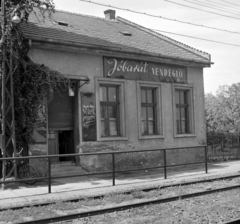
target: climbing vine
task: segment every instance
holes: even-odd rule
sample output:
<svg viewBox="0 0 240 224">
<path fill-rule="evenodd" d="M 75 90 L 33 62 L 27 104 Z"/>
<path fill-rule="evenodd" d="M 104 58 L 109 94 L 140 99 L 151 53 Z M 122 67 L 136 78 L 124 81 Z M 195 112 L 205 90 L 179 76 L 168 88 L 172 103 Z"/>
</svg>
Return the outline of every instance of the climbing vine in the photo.
<svg viewBox="0 0 240 224">
<path fill-rule="evenodd" d="M 59 72 L 54 71 L 42 64 L 42 65 L 34 63 L 28 55 L 29 49 L 28 44 L 25 40 L 19 24 L 17 25 L 12 24 L 11 21 L 14 15 L 18 15 L 21 20 L 20 24 L 23 23 L 27 23 L 30 13 L 40 14 L 42 17 L 49 16 L 54 12 L 54 5 L 52 0 L 5 0 L 5 22 L 6 26 L 5 33 L 1 32 L 1 37 L 0 44 L 4 43 L 6 50 L 6 58 L 9 62 L 11 57 L 12 59 L 13 89 L 14 100 L 16 145 L 18 150 L 28 142 L 34 128 L 34 126 L 38 117 L 38 111 L 41 106 L 51 99 L 53 92 L 58 90 L 61 87 L 66 87 L 68 84 L 68 80 L 62 76 Z"/>
</svg>

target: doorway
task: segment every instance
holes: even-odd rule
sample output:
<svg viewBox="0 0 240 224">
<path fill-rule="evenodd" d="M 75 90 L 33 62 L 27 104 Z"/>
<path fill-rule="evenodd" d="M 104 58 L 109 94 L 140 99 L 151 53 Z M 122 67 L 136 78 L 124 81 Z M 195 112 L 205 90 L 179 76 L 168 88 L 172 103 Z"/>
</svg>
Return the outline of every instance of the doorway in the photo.
<svg viewBox="0 0 240 224">
<path fill-rule="evenodd" d="M 73 135 L 73 131 L 58 131 L 58 140 L 59 154 L 70 154 L 74 153 L 74 146 Z M 59 161 L 74 161 L 74 158 L 72 157 L 59 157 Z"/>
<path fill-rule="evenodd" d="M 49 131 L 48 134 L 48 144 L 49 154 L 52 155 L 60 154 L 61 155 L 66 154 L 70 154 L 74 153 L 74 144 L 73 131 L 71 130 L 63 130 L 59 131 Z M 74 157 L 54 157 L 56 158 L 52 158 L 52 162 L 53 162 L 74 161 Z"/>
<path fill-rule="evenodd" d="M 74 102 L 75 96 L 70 96 L 68 90 L 60 89 L 53 94 L 53 98 L 50 102 L 48 106 L 48 152 L 50 155 L 63 154 L 69 154 L 74 153 L 74 125 L 73 120 L 75 115 L 74 108 Z M 54 162 L 74 161 L 74 157 L 57 157 L 51 160 Z"/>
</svg>

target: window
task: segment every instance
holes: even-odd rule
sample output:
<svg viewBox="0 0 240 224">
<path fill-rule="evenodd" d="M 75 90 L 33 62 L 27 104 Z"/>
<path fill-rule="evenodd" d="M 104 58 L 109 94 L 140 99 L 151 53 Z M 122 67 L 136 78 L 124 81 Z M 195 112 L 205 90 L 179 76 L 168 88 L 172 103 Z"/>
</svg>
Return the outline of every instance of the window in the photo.
<svg viewBox="0 0 240 224">
<path fill-rule="evenodd" d="M 125 93 L 125 80 L 114 79 L 102 78 L 98 77 L 95 79 L 96 83 L 96 106 L 97 128 L 97 141 L 108 141 L 123 140 L 127 140 L 126 133 L 126 127 L 125 104 L 125 99 L 124 101 Z"/>
<path fill-rule="evenodd" d="M 138 88 L 137 86 L 138 92 L 138 111 L 139 135 L 139 139 L 144 139 L 159 138 L 164 137 L 163 134 L 162 116 L 161 109 L 161 102 L 160 85 L 159 83 L 157 84 L 153 82 L 147 82 L 139 81 L 137 82 Z"/>
<path fill-rule="evenodd" d="M 190 136 L 194 135 L 194 117 L 193 96 L 193 88 L 190 86 L 186 85 L 180 86 L 182 85 L 174 85 L 174 89 L 173 93 L 174 99 L 173 104 L 174 113 L 174 117 L 175 135 L 180 137 L 183 136 Z"/>
<path fill-rule="evenodd" d="M 55 139 L 55 131 L 48 131 L 48 139 Z"/>
<path fill-rule="evenodd" d="M 141 121 L 142 131 L 142 135 L 150 135 L 157 134 L 156 114 L 156 105 L 157 107 L 156 98 L 156 89 L 151 88 L 147 87 L 141 87 Z"/>
<path fill-rule="evenodd" d="M 189 90 L 180 90 L 176 89 L 175 92 L 176 113 L 177 130 L 177 134 L 181 134 L 190 133 L 189 120 L 190 120 L 189 113 L 189 94 Z"/>
<path fill-rule="evenodd" d="M 100 85 L 100 101 L 101 121 L 101 137 L 115 136 L 119 136 L 120 135 L 119 126 L 119 107 L 120 103 L 119 98 L 119 88 L 118 86 L 110 85 Z"/>
</svg>

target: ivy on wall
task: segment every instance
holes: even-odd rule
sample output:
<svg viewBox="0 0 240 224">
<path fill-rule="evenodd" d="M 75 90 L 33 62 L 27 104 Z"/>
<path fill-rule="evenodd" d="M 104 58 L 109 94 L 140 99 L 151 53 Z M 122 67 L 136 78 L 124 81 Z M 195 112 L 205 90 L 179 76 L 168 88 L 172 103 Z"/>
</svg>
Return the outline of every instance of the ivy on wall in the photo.
<svg viewBox="0 0 240 224">
<path fill-rule="evenodd" d="M 12 61 L 13 87 L 15 119 L 16 145 L 17 151 L 28 142 L 33 130 L 36 121 L 38 117 L 38 107 L 51 99 L 54 91 L 57 91 L 57 89 L 66 87 L 70 84 L 67 79 L 57 71 L 54 71 L 42 64 L 42 65 L 34 63 L 28 55 L 29 48 L 28 43 L 24 38 L 22 31 L 21 33 L 20 25 L 15 25 L 11 23 L 11 21 L 14 15 L 18 15 L 21 19 L 20 24 L 28 21 L 29 14 L 39 12 L 42 17 L 49 16 L 54 12 L 54 5 L 52 0 L 5 0 L 5 32 L 1 32 L 0 46 L 5 45 L 6 51 L 5 57 L 8 62 Z M 1 55 L 1 61 L 3 56 Z"/>
</svg>

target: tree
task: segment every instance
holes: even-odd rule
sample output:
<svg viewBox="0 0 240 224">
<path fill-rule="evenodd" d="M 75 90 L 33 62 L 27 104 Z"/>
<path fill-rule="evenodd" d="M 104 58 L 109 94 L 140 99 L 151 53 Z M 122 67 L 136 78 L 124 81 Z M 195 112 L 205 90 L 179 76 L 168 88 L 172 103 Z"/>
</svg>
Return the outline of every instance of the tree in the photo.
<svg viewBox="0 0 240 224">
<path fill-rule="evenodd" d="M 216 121 L 220 120 L 217 118 L 218 113 L 217 112 L 218 104 L 217 99 L 212 93 L 205 95 L 205 113 L 206 121 L 207 133 L 209 133 L 213 134 L 218 132 L 219 128 L 219 123 Z"/>
<path fill-rule="evenodd" d="M 15 123 L 16 141 L 16 147 L 18 151 L 29 139 L 33 130 L 38 114 L 37 114 L 39 106 L 43 103 L 44 100 L 51 98 L 53 91 L 57 90 L 59 86 L 68 85 L 68 81 L 58 72 L 52 70 L 44 65 L 35 64 L 28 55 L 28 49 L 29 51 L 28 43 L 25 41 L 19 25 L 14 25 L 11 21 L 14 15 L 18 15 L 21 19 L 21 23 L 27 23 L 30 14 L 34 12 L 36 16 L 46 17 L 44 16 L 50 16 L 54 11 L 54 5 L 52 0 L 5 0 L 5 11 L 4 16 L 5 25 L 1 31 L 0 46 L 4 45 L 6 51 L 5 55 L 1 55 L 3 51 L 0 52 L 1 60 L 5 58 L 7 63 L 12 65 L 13 87 Z M 9 134 L 7 129 L 6 134 L 7 136 Z"/>
<path fill-rule="evenodd" d="M 0 97 L 3 99 L 2 105 L 7 105 L 6 110 L 2 109 L 5 115 L 2 121 L 4 128 L 4 141 L 1 155 L 4 157 L 11 156 L 13 152 L 19 151 L 22 147 L 26 147 L 31 135 L 38 117 L 38 110 L 44 102 L 49 101 L 53 95 L 53 91 L 58 91 L 59 87 L 68 86 L 69 84 L 68 80 L 62 76 L 59 72 L 52 70 L 44 65 L 35 64 L 28 55 L 29 48 L 28 44 L 25 40 L 21 31 L 20 26 L 12 23 L 12 18 L 17 15 L 20 19 L 20 23 L 27 23 L 30 14 L 33 13 L 37 16 L 43 17 L 48 16 L 54 12 L 54 5 L 52 0 L 1 0 L 1 13 L 2 15 L 0 37 L 0 45 L 1 49 L 0 54 L 1 67 L 0 77 L 4 87 L 4 91 L 2 91 L 2 85 L 0 85 L 0 92 L 4 94 Z M 6 169 L 6 163 L 3 161 L 2 172 L 3 179 L 5 179 Z M 13 140 L 14 138 L 12 125 L 15 130 L 16 142 Z M 14 102 L 12 104 L 12 97 Z M 16 176 L 16 169 L 15 171 L 15 178 Z M 14 109 L 12 114 L 13 107 Z"/>
<path fill-rule="evenodd" d="M 240 83 L 236 83 L 229 86 L 228 85 L 220 86 L 215 97 L 213 94 L 207 94 L 205 97 L 206 121 L 207 125 L 207 134 L 219 134 L 236 133 L 238 130 L 238 126 L 240 119 Z"/>
</svg>

